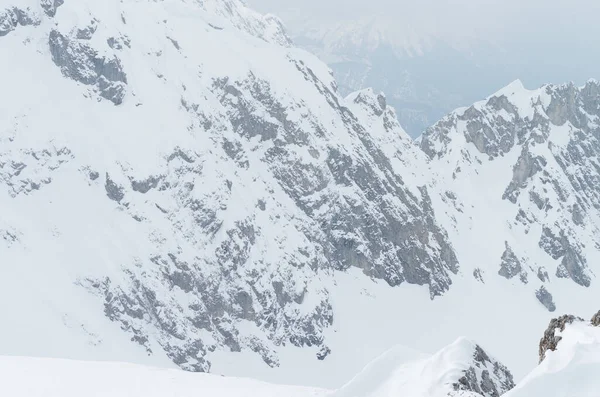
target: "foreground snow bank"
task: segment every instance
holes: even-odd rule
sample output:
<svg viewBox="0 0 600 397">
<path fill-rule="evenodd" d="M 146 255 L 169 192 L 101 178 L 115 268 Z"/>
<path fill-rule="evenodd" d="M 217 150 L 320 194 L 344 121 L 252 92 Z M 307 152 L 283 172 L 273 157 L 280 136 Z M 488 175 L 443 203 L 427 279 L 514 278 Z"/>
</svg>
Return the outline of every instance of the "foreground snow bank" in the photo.
<svg viewBox="0 0 600 397">
<path fill-rule="evenodd" d="M 555 330 L 556 350 L 547 350 L 542 362 L 516 387 L 507 368 L 489 355 L 477 344 L 462 338 L 432 356 L 403 347 L 397 347 L 384 354 L 370 364 L 345 386 L 336 391 L 321 389 L 271 384 L 255 380 L 148 367 L 131 364 L 108 362 L 83 362 L 59 359 L 10 357 L 0 357 L 0 396 L 23 397 L 67 397 L 84 395 L 88 397 L 151 397 L 166 396 L 189 397 L 194 396 L 229 397 L 394 397 L 398 396 L 417 397 L 548 397 L 597 397 L 600 386 L 600 328 L 578 320 Z"/>
<path fill-rule="evenodd" d="M 322 390 L 298 387 L 274 385 L 248 379 L 228 378 L 214 375 L 184 372 L 180 370 L 152 368 L 133 364 L 101 362 L 84 362 L 56 359 L 9 357 L 0 357 L 0 395 L 15 397 L 68 397 L 73 396 L 100 397 L 159 397 L 169 396 L 186 397 L 190 396 L 233 397 L 249 397 L 253 396 L 270 397 L 304 397 L 323 396 L 327 393 Z"/>
<path fill-rule="evenodd" d="M 584 322 L 576 322 L 567 326 L 563 332 L 557 331 L 556 336 L 562 338 L 558 344 L 556 351 L 547 351 L 544 359 L 539 366 L 532 371 L 515 389 L 506 395 L 506 397 L 594 397 L 600 395 L 600 338 L 600 329 Z"/>
<path fill-rule="evenodd" d="M 316 397 L 320 396 L 337 397 L 388 397 L 400 395 L 414 397 L 481 396 L 489 397 L 504 394 L 507 385 L 512 388 L 512 377 L 503 365 L 492 359 L 476 344 L 463 338 L 433 355 L 428 355 L 400 346 L 389 351 L 370 364 L 350 382 L 340 390 L 332 391 L 321 389 L 271 384 L 255 380 L 148 367 L 132 364 L 109 362 L 86 362 L 58 359 L 11 357 L 0 357 L 0 396 L 23 397 L 64 397 L 84 395 L 88 397 L 138 397 L 170 396 L 185 397 L 198 395 L 216 397 Z M 484 383 L 490 387 L 482 387 Z"/>
</svg>

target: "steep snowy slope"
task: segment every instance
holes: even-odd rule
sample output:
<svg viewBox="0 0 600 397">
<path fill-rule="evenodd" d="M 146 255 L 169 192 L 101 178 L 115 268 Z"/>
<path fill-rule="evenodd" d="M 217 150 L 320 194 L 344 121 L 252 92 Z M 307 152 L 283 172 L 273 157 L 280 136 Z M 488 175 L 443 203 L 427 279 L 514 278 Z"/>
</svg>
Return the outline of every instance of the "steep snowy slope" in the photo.
<svg viewBox="0 0 600 397">
<path fill-rule="evenodd" d="M 374 285 L 371 277 L 392 286 L 408 283 L 427 287 L 427 301 L 448 291 L 459 265 L 444 230 L 436 222 L 428 192 L 404 172 L 417 157 L 413 147 L 409 158 L 388 158 L 390 147 L 404 148 L 407 139 L 385 102 L 367 91 L 358 102 L 341 98 L 328 68 L 311 55 L 291 47 L 276 18 L 257 15 L 236 0 L 94 1 L 2 0 L 0 44 L 7 56 L 0 66 L 0 85 L 6 89 L 0 104 L 0 201 L 1 313 L 9 326 L 0 331 L 1 353 L 126 360 L 179 366 L 187 370 L 204 371 L 211 369 L 211 357 L 224 351 L 253 353 L 269 367 L 279 366 L 280 346 L 304 347 L 315 363 L 331 353 L 323 334 L 336 319 L 329 290 L 338 271 L 359 268 L 365 285 Z M 386 137 L 371 135 L 369 130 L 378 120 Z M 375 113 L 366 125 L 353 112 Z"/>
</svg>

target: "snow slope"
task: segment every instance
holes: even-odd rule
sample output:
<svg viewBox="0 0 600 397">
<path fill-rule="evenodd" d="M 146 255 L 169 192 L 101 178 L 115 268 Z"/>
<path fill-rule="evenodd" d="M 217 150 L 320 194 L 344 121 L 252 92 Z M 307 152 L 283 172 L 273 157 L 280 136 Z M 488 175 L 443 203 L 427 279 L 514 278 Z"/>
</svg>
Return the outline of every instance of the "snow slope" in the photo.
<svg viewBox="0 0 600 397">
<path fill-rule="evenodd" d="M 408 393 L 412 396 L 441 397 L 454 396 L 458 389 L 467 394 L 459 394 L 465 396 L 494 396 L 513 386 L 512 379 L 503 366 L 492 359 L 477 345 L 462 339 L 431 357 L 407 348 L 395 347 L 369 365 L 347 385 L 336 391 L 304 387 L 269 384 L 255 380 L 186 372 L 179 370 L 155 368 L 132 364 L 112 362 L 86 362 L 69 360 L 0 356 L 0 371 L 3 381 L 0 385 L 0 395 L 23 396 L 63 397 L 72 395 L 145 397 L 171 395 L 176 396 L 210 395 L 215 397 L 272 396 L 306 397 L 313 396 L 348 397 L 385 397 Z M 480 387 L 486 378 L 490 393 L 481 393 Z M 472 392 L 474 387 L 479 393 Z M 491 377 L 483 375 L 487 372 Z"/>
<path fill-rule="evenodd" d="M 515 387 L 505 368 L 474 343 L 462 338 L 432 356 L 399 346 L 390 350 L 370 364 L 345 386 L 335 391 L 303 387 L 270 384 L 250 379 L 226 377 L 112 362 L 84 362 L 67 360 L 0 356 L 0 371 L 3 380 L 0 384 L 0 394 L 18 397 L 61 397 L 84 394 L 93 397 L 112 396 L 144 397 L 171 395 L 182 396 L 209 395 L 217 397 L 271 396 L 310 397 L 389 397 L 403 395 L 414 397 L 489 397 L 503 395 L 510 397 L 589 397 L 597 395 L 599 384 L 597 373 L 600 360 L 600 328 L 576 320 L 561 331 L 557 330 L 556 335 L 561 338 L 555 351 L 548 351 L 543 361 Z"/>
<path fill-rule="evenodd" d="M 250 397 L 254 396 L 275 397 L 283 396 L 295 397 L 324 396 L 329 393 L 324 390 L 287 386 L 279 386 L 248 379 L 227 378 L 213 375 L 184 372 L 180 370 L 173 370 L 154 368 L 131 364 L 108 362 L 104 363 L 72 361 L 68 360 L 13 357 L 0 357 L 0 371 L 2 378 L 0 393 L 5 396 L 22 397 L 67 397 L 84 395 L 90 397 L 157 397 L 168 396 L 189 397 L 203 395 L 214 397 Z"/>
</svg>

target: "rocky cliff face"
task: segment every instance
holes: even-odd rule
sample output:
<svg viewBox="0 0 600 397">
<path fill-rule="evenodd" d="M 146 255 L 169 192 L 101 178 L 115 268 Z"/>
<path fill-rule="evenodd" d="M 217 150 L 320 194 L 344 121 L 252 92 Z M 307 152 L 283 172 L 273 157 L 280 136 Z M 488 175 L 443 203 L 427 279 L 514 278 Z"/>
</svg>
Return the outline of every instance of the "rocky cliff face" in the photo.
<svg viewBox="0 0 600 397">
<path fill-rule="evenodd" d="M 409 142 L 384 98 L 366 90 L 350 100 L 341 97 L 327 68 L 310 55 L 292 48 L 278 20 L 253 13 L 237 1 L 168 2 L 108 1 L 30 2 L 9 7 L 2 13 L 2 45 L 16 50 L 7 67 L 14 76 L 3 80 L 16 95 L 6 104 L 0 156 L 0 185 L 4 191 L 3 206 L 13 214 L 2 226 L 2 255 L 19 264 L 30 263 L 25 251 L 42 252 L 36 238 L 51 242 L 45 269 L 57 285 L 73 285 L 94 295 L 103 308 L 72 309 L 85 328 L 89 316 L 104 315 L 149 355 L 164 354 L 184 370 L 209 371 L 209 354 L 215 350 L 252 351 L 271 366 L 279 365 L 275 346 L 318 347 L 320 360 L 330 352 L 323 334 L 336 318 L 323 279 L 353 267 L 394 287 L 407 282 L 427 287 L 432 299 L 448 290 L 459 265 L 445 230 L 437 222 L 427 186 L 404 182 L 402 170 L 425 158 L 412 147 L 410 157 L 389 158 L 385 145 L 370 131 L 376 127 L 391 148 L 407 147 Z M 49 229 L 39 228 L 34 237 L 22 220 L 39 215 Z M 37 205 L 41 213 L 34 215 L 27 209 Z M 23 78 L 27 75 L 40 76 L 40 80 Z M 97 330 L 97 340 L 107 337 Z"/>
</svg>

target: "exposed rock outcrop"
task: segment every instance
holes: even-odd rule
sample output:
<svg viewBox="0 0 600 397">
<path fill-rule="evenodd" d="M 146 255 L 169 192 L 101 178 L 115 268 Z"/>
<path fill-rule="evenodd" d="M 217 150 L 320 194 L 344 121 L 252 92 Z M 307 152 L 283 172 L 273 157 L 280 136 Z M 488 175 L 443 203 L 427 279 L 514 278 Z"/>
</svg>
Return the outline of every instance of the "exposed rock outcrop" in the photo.
<svg viewBox="0 0 600 397">
<path fill-rule="evenodd" d="M 518 276 L 523 283 L 527 284 L 528 281 L 527 274 L 524 270 L 519 259 L 508 244 L 508 242 L 505 242 L 505 250 L 502 256 L 500 269 L 498 272 L 499 275 L 507 279 L 511 279 Z"/>
<path fill-rule="evenodd" d="M 99 52 L 86 43 L 88 37 L 69 37 L 55 29 L 50 32 L 49 39 L 49 46 L 53 61 L 60 69 L 63 75 L 85 85 L 93 86 L 102 98 L 108 99 L 116 105 L 121 104 L 125 96 L 127 78 L 120 60 L 116 55 L 111 57 L 100 55 Z"/>
<path fill-rule="evenodd" d="M 479 345 L 475 345 L 472 365 L 464 372 L 464 376 L 459 379 L 453 386 L 455 391 L 469 391 L 485 397 L 498 397 L 515 387 L 513 376 L 506 366 L 496 360 L 491 358 Z"/>
<path fill-rule="evenodd" d="M 549 292 L 547 290 L 544 286 L 541 286 L 536 292 L 536 296 L 539 301 L 543 305 L 547 308 L 549 312 L 553 312 L 556 311 L 556 306 L 554 302 L 552 294 Z"/>
<path fill-rule="evenodd" d="M 24 9 L 16 7 L 10 7 L 0 11 L 0 37 L 7 35 L 19 26 L 37 25 L 41 22 L 39 16 L 29 8 Z"/>
<path fill-rule="evenodd" d="M 551 320 L 549 325 L 539 343 L 539 360 L 541 363 L 544 359 L 547 351 L 555 351 L 562 337 L 556 333 L 561 332 L 565 330 L 566 326 L 575 322 L 583 322 L 585 319 L 571 315 L 564 315 L 562 316 Z"/>
</svg>

